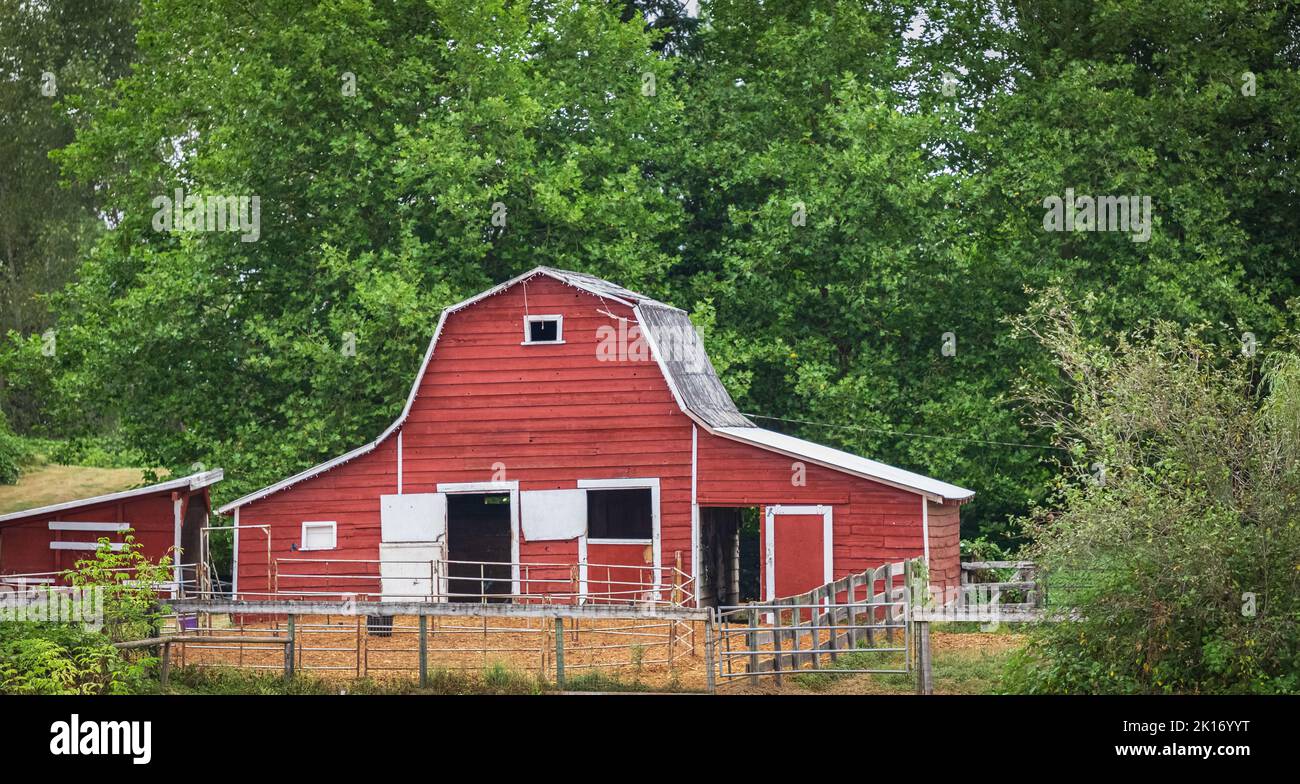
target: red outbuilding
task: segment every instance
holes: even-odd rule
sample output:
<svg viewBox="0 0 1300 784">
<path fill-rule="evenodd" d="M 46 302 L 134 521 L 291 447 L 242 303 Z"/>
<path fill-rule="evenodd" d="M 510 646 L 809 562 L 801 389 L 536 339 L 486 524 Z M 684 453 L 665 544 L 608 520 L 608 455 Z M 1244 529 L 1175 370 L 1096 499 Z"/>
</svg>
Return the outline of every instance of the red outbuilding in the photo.
<svg viewBox="0 0 1300 784">
<path fill-rule="evenodd" d="M 539 267 L 443 311 L 403 411 L 393 424 L 373 442 L 228 504 L 218 512 L 235 514 L 236 594 L 251 599 L 270 594 L 357 594 L 397 598 L 542 600 L 570 589 L 588 601 L 636 600 L 678 589 L 705 605 L 732 604 L 747 594 L 764 599 L 792 595 L 853 572 L 912 557 L 928 559 L 932 585 L 952 585 L 958 580 L 959 505 L 973 497 L 973 491 L 758 426 L 740 413 L 721 383 L 686 312 L 589 275 Z"/>
<path fill-rule="evenodd" d="M 95 552 L 99 538 L 109 538 L 114 549 L 122 549 L 122 537 L 129 532 L 142 546 L 142 552 L 153 561 L 171 554 L 179 576 L 192 581 L 203 527 L 208 524 L 211 507 L 208 489 L 224 477 L 220 468 L 135 489 L 0 515 L 0 579 L 23 574 L 28 581 L 59 582 L 58 574 Z"/>
</svg>

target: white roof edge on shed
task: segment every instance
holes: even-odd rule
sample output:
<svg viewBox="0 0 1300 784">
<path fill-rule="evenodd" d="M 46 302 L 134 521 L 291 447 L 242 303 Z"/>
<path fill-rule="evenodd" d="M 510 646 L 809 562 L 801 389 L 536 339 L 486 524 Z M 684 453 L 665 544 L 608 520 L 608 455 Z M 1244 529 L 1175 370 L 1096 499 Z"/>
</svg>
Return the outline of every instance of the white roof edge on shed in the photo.
<svg viewBox="0 0 1300 784">
<path fill-rule="evenodd" d="M 0 522 L 4 522 L 93 505 L 113 502 L 150 494 L 186 488 L 192 491 L 201 489 L 221 481 L 224 477 L 223 469 L 217 468 L 212 470 L 198 473 L 148 486 L 84 499 L 79 499 L 0 515 Z"/>
<path fill-rule="evenodd" d="M 924 495 L 940 503 L 947 501 L 966 501 L 975 495 L 973 491 L 876 461 L 792 436 L 757 427 L 726 427 L 712 429 L 717 435 L 798 458 L 802 458 L 821 465 L 877 481 L 895 487 Z"/>
</svg>

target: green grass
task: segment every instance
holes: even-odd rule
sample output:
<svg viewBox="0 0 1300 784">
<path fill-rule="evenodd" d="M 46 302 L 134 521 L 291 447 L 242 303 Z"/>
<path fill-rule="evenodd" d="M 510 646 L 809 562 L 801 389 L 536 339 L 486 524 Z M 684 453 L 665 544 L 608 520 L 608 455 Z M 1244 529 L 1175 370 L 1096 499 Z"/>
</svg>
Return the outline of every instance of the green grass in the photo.
<svg viewBox="0 0 1300 784">
<path fill-rule="evenodd" d="M 989 634 L 979 633 L 991 644 L 971 647 L 936 646 L 932 662 L 935 694 L 993 694 L 1002 692 L 1002 680 L 1007 664 L 1017 647 L 1008 636 L 1014 631 L 1000 631 Z M 906 694 L 915 692 L 915 674 L 868 674 L 841 672 L 835 670 L 896 668 L 902 666 L 897 654 L 884 654 L 859 650 L 840 655 L 834 664 L 828 667 L 824 661 L 822 670 L 804 672 L 790 677 L 790 681 L 799 689 L 812 692 Z M 945 629 L 944 634 L 956 636 L 965 632 L 957 629 Z"/>
<path fill-rule="evenodd" d="M 278 672 L 241 670 L 234 668 L 179 668 L 172 673 L 168 694 L 275 695 L 517 695 L 540 694 L 554 687 L 538 680 L 535 675 L 517 671 L 498 663 L 478 672 L 430 669 L 427 686 L 421 687 L 414 679 L 327 679 L 302 672 L 287 680 Z"/>
<path fill-rule="evenodd" d="M 287 680 L 278 672 L 241 670 L 234 668 L 180 668 L 173 671 L 168 690 L 172 694 L 289 695 L 533 695 L 556 691 L 556 684 L 538 679 L 536 673 L 521 672 L 501 663 L 496 663 L 480 671 L 430 669 L 427 686 L 421 688 L 414 679 L 327 679 L 308 673 L 300 673 Z M 563 691 L 612 692 L 686 692 L 691 690 L 672 682 L 665 686 L 652 686 L 637 679 L 625 680 L 596 670 L 567 678 Z M 158 682 L 154 681 L 149 691 L 159 691 Z"/>
<path fill-rule="evenodd" d="M 639 679 L 625 680 L 610 674 L 594 670 L 574 677 L 567 677 L 564 690 L 572 692 L 576 691 L 591 692 L 622 692 L 691 693 L 697 691 L 682 685 L 674 676 L 667 684 L 661 685 L 646 684 Z"/>
</svg>

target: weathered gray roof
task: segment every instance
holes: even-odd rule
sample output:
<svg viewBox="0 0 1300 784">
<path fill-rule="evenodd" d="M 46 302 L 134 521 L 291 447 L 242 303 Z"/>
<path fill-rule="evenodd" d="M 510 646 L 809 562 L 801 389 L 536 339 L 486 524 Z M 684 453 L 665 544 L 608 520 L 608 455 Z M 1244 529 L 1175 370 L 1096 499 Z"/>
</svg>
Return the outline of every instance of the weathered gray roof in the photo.
<svg viewBox="0 0 1300 784">
<path fill-rule="evenodd" d="M 651 300 L 644 300 L 637 307 L 642 329 L 648 330 L 660 354 L 662 366 L 676 388 L 683 404 L 711 427 L 754 427 L 753 423 L 740 413 L 720 380 L 688 315 L 682 310 Z"/>
<path fill-rule="evenodd" d="M 539 273 L 546 274 L 560 279 L 569 284 L 596 294 L 620 299 L 634 303 L 640 301 L 654 302 L 650 298 L 611 282 L 585 273 L 563 270 L 547 267 L 537 267 L 530 275 Z"/>
<path fill-rule="evenodd" d="M 664 371 L 683 405 L 711 427 L 754 427 L 753 423 L 740 413 L 719 378 L 707 355 L 701 339 L 685 311 L 589 274 L 540 266 L 530 274 L 545 274 L 592 293 L 621 300 L 635 307 L 641 329 L 646 331 Z"/>
</svg>

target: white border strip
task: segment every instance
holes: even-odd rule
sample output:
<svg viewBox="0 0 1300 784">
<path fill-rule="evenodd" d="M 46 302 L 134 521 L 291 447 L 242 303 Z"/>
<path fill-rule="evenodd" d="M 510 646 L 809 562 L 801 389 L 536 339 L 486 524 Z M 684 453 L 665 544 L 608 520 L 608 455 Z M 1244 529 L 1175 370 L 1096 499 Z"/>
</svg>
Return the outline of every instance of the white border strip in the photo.
<svg viewBox="0 0 1300 784">
<path fill-rule="evenodd" d="M 100 545 L 96 542 L 50 541 L 48 547 L 52 550 L 81 551 L 96 551 Z M 121 552 L 125 547 L 125 543 L 109 543 L 110 549 L 115 552 Z"/>
<path fill-rule="evenodd" d="M 4 522 L 94 505 L 114 502 L 136 497 L 186 488 L 192 491 L 198 490 L 221 481 L 224 476 L 223 470 L 218 468 L 210 471 L 198 473 L 157 484 L 120 492 L 67 502 L 0 515 L 0 522 Z"/>
<path fill-rule="evenodd" d="M 52 531 L 111 532 L 125 532 L 131 529 L 131 524 L 127 522 L 114 523 L 49 521 L 48 529 Z"/>
</svg>

